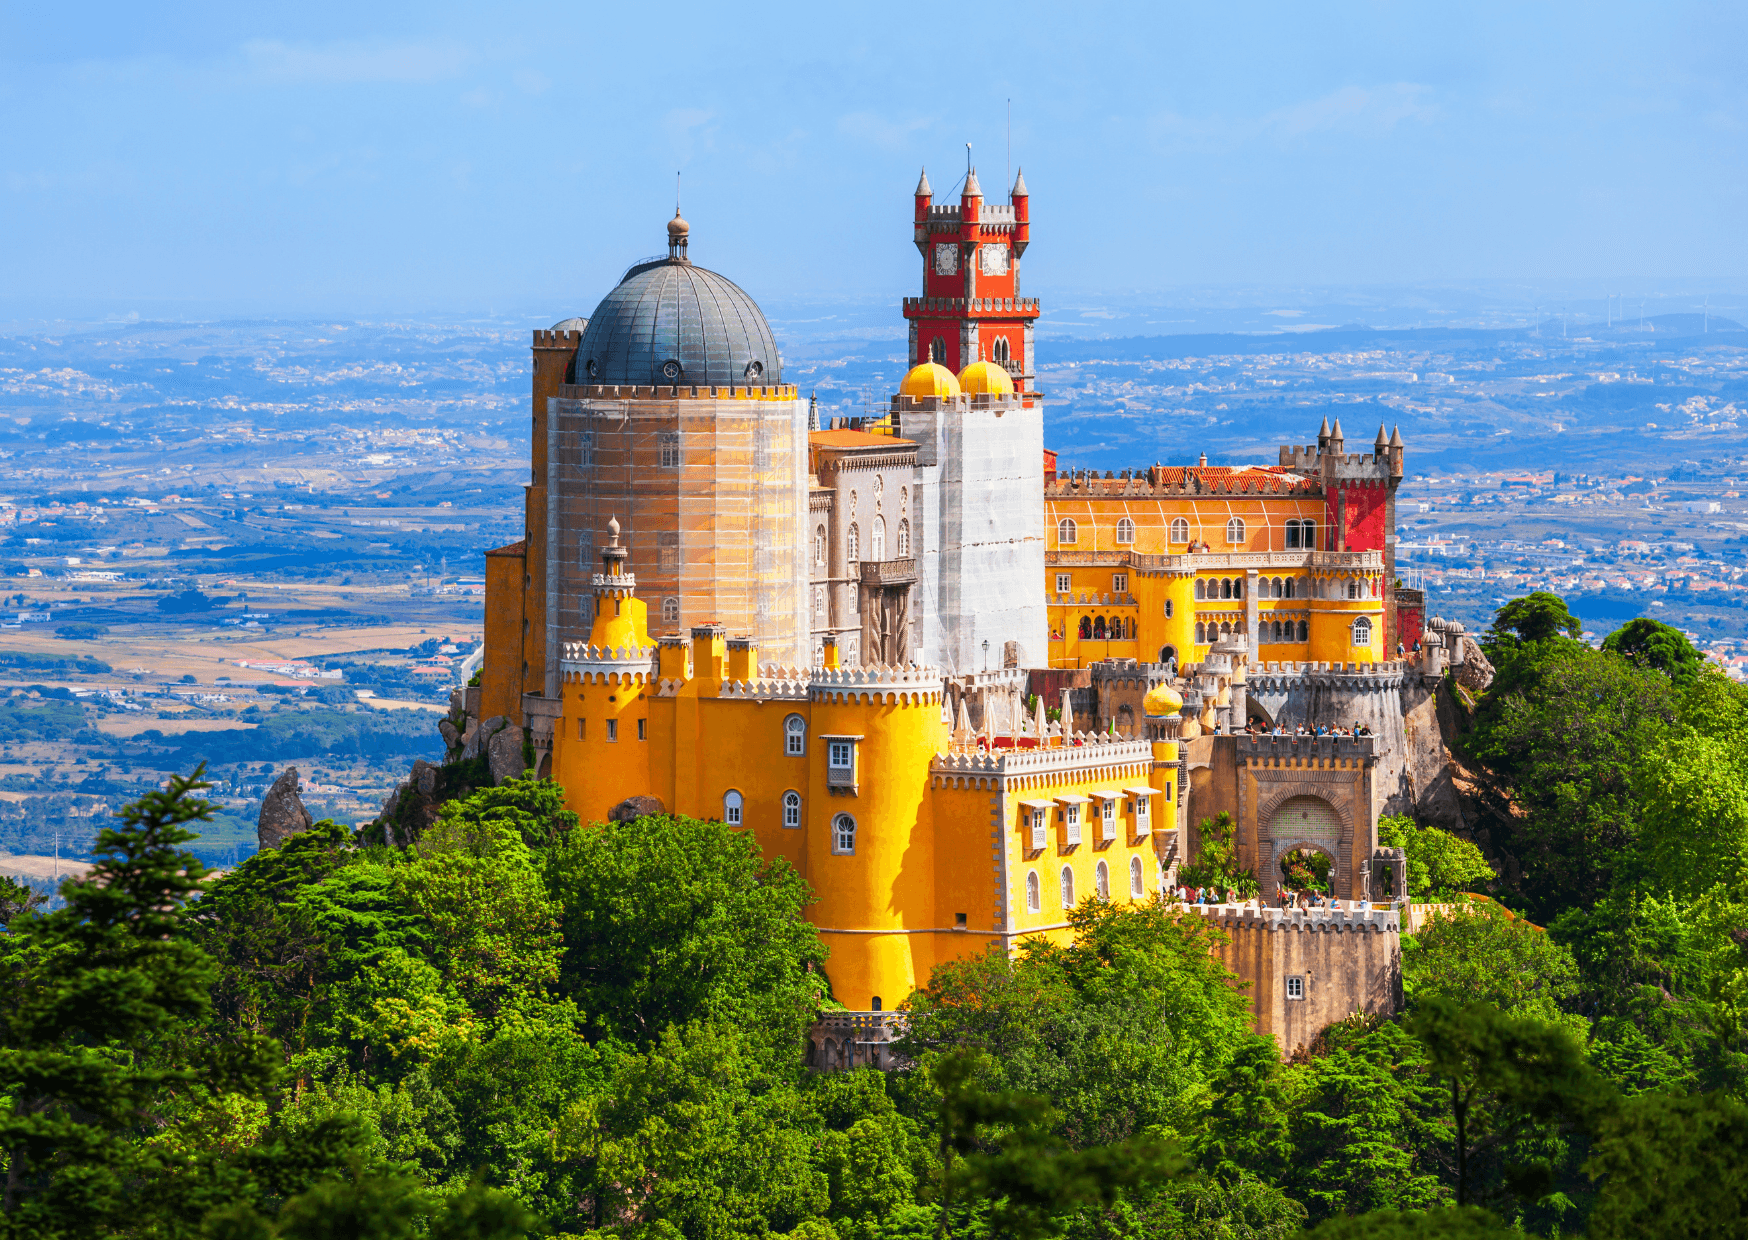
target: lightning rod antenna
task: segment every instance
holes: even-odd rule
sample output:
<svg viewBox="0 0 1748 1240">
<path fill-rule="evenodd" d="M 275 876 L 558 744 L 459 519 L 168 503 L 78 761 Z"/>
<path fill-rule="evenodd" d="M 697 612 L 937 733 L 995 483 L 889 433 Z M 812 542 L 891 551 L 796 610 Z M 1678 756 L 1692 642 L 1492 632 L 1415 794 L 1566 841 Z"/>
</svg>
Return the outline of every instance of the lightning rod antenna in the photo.
<svg viewBox="0 0 1748 1240">
<path fill-rule="evenodd" d="M 1009 204 L 1012 205 L 1012 185 L 1013 181 L 1012 172 L 1011 145 L 1011 96 L 1007 101 L 1007 130 L 1006 135 L 1007 153 L 1006 179 L 1009 189 Z"/>
</svg>

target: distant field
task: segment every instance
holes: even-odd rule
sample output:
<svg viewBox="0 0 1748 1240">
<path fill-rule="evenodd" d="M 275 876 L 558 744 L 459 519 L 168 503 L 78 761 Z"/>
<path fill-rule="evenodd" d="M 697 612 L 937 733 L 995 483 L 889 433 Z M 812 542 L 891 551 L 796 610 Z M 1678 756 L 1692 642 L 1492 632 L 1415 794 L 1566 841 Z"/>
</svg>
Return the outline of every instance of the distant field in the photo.
<svg viewBox="0 0 1748 1240">
<path fill-rule="evenodd" d="M 62 858 L 58 862 L 53 856 L 33 855 L 29 854 L 15 855 L 0 854 L 0 874 L 43 880 L 53 880 L 57 874 L 62 878 L 82 875 L 91 867 L 87 864 Z"/>
<path fill-rule="evenodd" d="M 195 732 L 208 732 L 243 729 L 255 726 L 255 720 L 221 719 L 190 717 L 178 719 L 160 719 L 151 714 L 111 716 L 97 722 L 96 727 L 101 732 L 121 738 L 132 738 L 146 731 L 155 729 L 167 736 Z"/>
</svg>

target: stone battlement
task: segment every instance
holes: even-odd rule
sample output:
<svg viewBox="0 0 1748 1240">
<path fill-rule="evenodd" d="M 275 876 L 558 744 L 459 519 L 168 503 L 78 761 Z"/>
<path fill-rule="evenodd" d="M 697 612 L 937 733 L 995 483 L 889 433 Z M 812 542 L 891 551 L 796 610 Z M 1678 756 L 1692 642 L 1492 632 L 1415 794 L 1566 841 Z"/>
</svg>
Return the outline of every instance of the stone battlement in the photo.
<svg viewBox="0 0 1748 1240">
<path fill-rule="evenodd" d="M 930 764 L 931 775 L 956 775 L 1003 776 L 1069 773 L 1085 767 L 1120 762 L 1153 762 L 1152 742 L 1131 740 L 1106 734 L 1076 733 L 1070 738 L 1074 743 L 1062 747 L 1006 749 L 961 753 L 937 754 Z"/>
<path fill-rule="evenodd" d="M 1330 664 L 1318 663 L 1271 662 L 1249 665 L 1248 680 L 1253 692 L 1287 692 L 1306 684 L 1344 689 L 1350 691 L 1395 691 L 1400 689 L 1406 676 L 1417 668 L 1412 662 L 1392 660 L 1378 663 Z"/>
<path fill-rule="evenodd" d="M 533 333 L 532 348 L 566 348 L 575 349 L 580 343 L 582 332 L 569 330 L 535 329 Z"/>
<path fill-rule="evenodd" d="M 558 392 L 560 399 L 593 400 L 642 400 L 655 401 L 697 399 L 798 400 L 798 389 L 795 385 L 751 386 L 659 385 L 655 386 L 629 385 L 601 385 L 561 384 Z"/>
<path fill-rule="evenodd" d="M 1274 931 L 1382 933 L 1400 933 L 1400 917 L 1396 908 L 1380 909 L 1369 907 L 1354 909 L 1257 908 L 1250 906 L 1220 905 L 1190 905 L 1192 909 L 1224 931 Z"/>
<path fill-rule="evenodd" d="M 1292 473 L 1222 467 L 1154 467 L 1144 470 L 1107 471 L 1102 478 L 1094 471 L 1075 471 L 1046 477 L 1045 498 L 1102 496 L 1143 498 L 1172 496 L 1239 494 L 1303 494 L 1310 497 L 1321 493 L 1319 480 Z"/>
<path fill-rule="evenodd" d="M 1331 759 L 1359 760 L 1370 761 L 1376 758 L 1376 736 L 1307 735 L 1303 736 L 1238 733 L 1236 737 L 1238 762 L 1242 765 L 1251 762 L 1264 763 L 1271 760 L 1309 761 Z"/>
</svg>

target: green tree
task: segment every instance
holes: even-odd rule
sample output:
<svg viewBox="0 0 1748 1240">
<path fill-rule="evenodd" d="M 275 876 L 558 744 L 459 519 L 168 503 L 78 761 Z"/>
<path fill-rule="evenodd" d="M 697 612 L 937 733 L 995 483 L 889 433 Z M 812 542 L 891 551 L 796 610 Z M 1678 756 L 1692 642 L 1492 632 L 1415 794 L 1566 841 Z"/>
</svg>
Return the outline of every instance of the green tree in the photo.
<svg viewBox="0 0 1748 1240">
<path fill-rule="evenodd" d="M 1476 845 L 1439 828 L 1421 827 L 1409 816 L 1381 816 L 1378 821 L 1379 842 L 1386 847 L 1402 847 L 1406 853 L 1408 896 L 1417 899 L 1449 899 L 1453 894 L 1491 880 L 1497 876 Z"/>
<path fill-rule="evenodd" d="M 1566 1011 L 1578 993 L 1579 970 L 1570 950 L 1553 936 L 1519 918 L 1515 920 L 1496 904 L 1476 902 L 1462 905 L 1449 914 L 1433 918 L 1413 936 L 1413 949 L 1405 948 L 1403 956 L 1404 989 L 1415 1003 L 1435 998 L 1459 1002 L 1486 1002 L 1509 1014 L 1555 1024 L 1576 1025 L 1575 1035 L 1583 1038 L 1588 1023 L 1571 1018 Z"/>
<path fill-rule="evenodd" d="M 1663 673 L 1679 686 L 1690 684 L 1704 663 L 1704 658 L 1681 631 L 1653 619 L 1642 617 L 1630 621 L 1607 635 L 1602 641 L 1602 649 L 1619 655 L 1642 667 Z"/>
<path fill-rule="evenodd" d="M 1582 630 L 1581 621 L 1572 614 L 1563 598 L 1550 592 L 1537 591 L 1508 602 L 1496 611 L 1490 631 L 1484 638 L 1484 644 L 1491 646 L 1515 643 L 1532 644 L 1545 642 L 1556 637 L 1578 638 Z"/>
<path fill-rule="evenodd" d="M 1594 1240 L 1726 1240 L 1748 1236 L 1748 1108 L 1738 1099 L 1714 1095 L 1684 1097 L 1649 1094 L 1627 1100 L 1601 1123 L 1586 1170 L 1603 1184 L 1586 1233 Z"/>
<path fill-rule="evenodd" d="M 1645 872 L 1659 888 L 1690 897 L 1719 884 L 1735 887 L 1748 878 L 1748 690 L 1729 681 L 1718 668 L 1706 667 L 1696 675 L 1681 699 L 1678 719 L 1670 726 L 1647 738 L 1633 774 L 1633 788 L 1643 805 L 1642 837 L 1638 845 Z"/>
<path fill-rule="evenodd" d="M 205 868 L 179 846 L 198 837 L 183 824 L 208 819 L 213 807 L 193 794 L 206 786 L 196 771 L 124 809 L 120 826 L 100 832 L 93 867 L 82 880 L 64 883 L 65 909 L 23 920 L 6 945 L 3 966 L 9 992 L 0 1047 L 0 1147 L 8 1168 L 0 1234 L 37 1238 L 126 1233 L 204 1214 L 207 1194 L 237 1189 L 236 1178 L 216 1171 L 196 1134 L 221 1142 L 252 1127 L 251 1117 L 276 1077 L 277 1048 L 245 1033 L 202 1046 L 187 1039 L 189 1025 L 207 1014 L 214 963 L 182 933 L 180 909 L 200 888 Z"/>
<path fill-rule="evenodd" d="M 1642 803 L 1633 781 L 1642 759 L 1668 732 L 1677 708 L 1677 692 L 1666 676 L 1638 668 L 1617 655 L 1591 650 L 1571 641 L 1527 646 L 1502 657 L 1497 678 L 1477 707 L 1474 728 L 1461 744 L 1465 754 L 1485 767 L 1495 788 L 1517 807 L 1500 816 L 1490 844 L 1510 886 L 1515 888 L 1537 921 L 1546 921 L 1566 906 L 1588 906 L 1606 894 L 1622 867 L 1631 868 Z"/>
<path fill-rule="evenodd" d="M 661 816 L 591 827 L 563 835 L 547 853 L 548 886 L 563 908 L 562 994 L 575 1000 L 596 1036 L 621 1038 L 644 1049 L 653 1046 L 669 1026 L 709 1022 L 741 1027 L 785 1058 L 794 1059 L 823 997 L 825 950 L 803 912 L 813 897 L 803 878 L 781 858 L 766 862 L 751 836 L 720 823 Z"/>
<path fill-rule="evenodd" d="M 1254 897 L 1260 889 L 1253 870 L 1240 867 L 1237 860 L 1236 825 L 1228 812 L 1222 811 L 1213 817 L 1202 819 L 1197 834 L 1198 845 L 1195 862 L 1180 867 L 1180 882 L 1193 887 L 1211 887 L 1222 890 L 1231 889 L 1244 898 Z"/>
<path fill-rule="evenodd" d="M 1485 1210 L 1470 1208 L 1398 1211 L 1392 1208 L 1354 1216 L 1329 1219 L 1304 1235 L 1315 1240 L 1507 1240 L 1525 1233 Z"/>
</svg>

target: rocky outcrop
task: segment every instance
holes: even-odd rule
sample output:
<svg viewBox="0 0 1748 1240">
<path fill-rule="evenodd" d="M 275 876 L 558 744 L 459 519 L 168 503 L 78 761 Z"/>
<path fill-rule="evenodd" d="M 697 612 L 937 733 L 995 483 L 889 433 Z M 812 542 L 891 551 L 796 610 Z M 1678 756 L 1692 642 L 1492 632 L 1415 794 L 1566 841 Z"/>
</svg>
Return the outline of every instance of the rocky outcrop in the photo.
<svg viewBox="0 0 1748 1240">
<path fill-rule="evenodd" d="M 309 830 L 313 823 L 313 819 L 301 801 L 299 794 L 299 771 L 293 765 L 282 772 L 264 796 L 258 819 L 258 848 L 263 851 L 278 848 L 291 836 Z"/>
<path fill-rule="evenodd" d="M 481 731 L 486 732 L 482 749 L 487 759 L 492 783 L 497 784 L 520 777 L 528 770 L 528 763 L 524 748 L 525 739 L 523 729 L 513 726 L 508 719 L 502 719 L 503 727 L 488 732 L 483 724 Z"/>
<path fill-rule="evenodd" d="M 1453 661 L 1453 673 L 1457 683 L 1463 686 L 1473 698 L 1486 691 L 1492 684 L 1495 674 L 1495 669 L 1474 639 L 1465 636 L 1460 639 L 1459 661 Z"/>
<path fill-rule="evenodd" d="M 441 766 L 421 760 L 415 762 L 409 776 L 384 803 L 377 820 L 366 833 L 367 838 L 401 848 L 416 842 L 437 818 L 444 801 L 471 794 L 477 787 L 494 785 L 523 775 L 526 769 L 525 732 L 504 715 L 481 720 L 474 719 L 468 707 L 477 704 L 477 688 L 452 692 L 449 714 L 437 724 L 447 752 Z"/>
<path fill-rule="evenodd" d="M 615 805 L 609 812 L 607 816 L 608 821 L 616 823 L 634 821 L 641 817 L 665 814 L 665 807 L 661 799 L 651 796 L 632 796 Z"/>
</svg>

